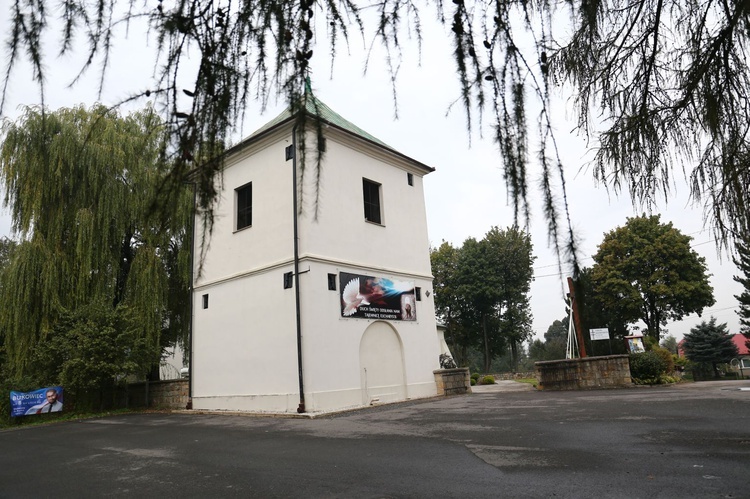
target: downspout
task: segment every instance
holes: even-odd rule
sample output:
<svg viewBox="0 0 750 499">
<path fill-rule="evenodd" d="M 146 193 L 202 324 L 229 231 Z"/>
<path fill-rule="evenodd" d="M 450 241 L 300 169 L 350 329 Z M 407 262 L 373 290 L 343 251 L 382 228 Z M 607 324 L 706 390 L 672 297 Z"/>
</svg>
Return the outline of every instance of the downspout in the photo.
<svg viewBox="0 0 750 499">
<path fill-rule="evenodd" d="M 193 203 L 191 212 L 192 224 L 191 222 L 189 271 L 189 291 L 190 295 L 188 303 L 189 307 L 189 314 L 190 320 L 188 334 L 188 343 L 190 348 L 189 352 L 188 369 L 188 401 L 186 409 L 192 409 L 193 383 L 193 350 L 194 352 L 193 339 L 194 307 L 194 266 L 196 213 L 197 193 L 197 186 L 195 182 L 192 183 L 193 195 Z"/>
<path fill-rule="evenodd" d="M 293 212 L 294 254 L 294 279 L 296 318 L 297 350 L 298 370 L 299 392 L 299 405 L 296 411 L 301 414 L 306 412 L 305 407 L 302 356 L 301 333 L 300 287 L 299 284 L 299 252 L 298 217 L 297 180 L 297 143 L 296 139 L 297 129 L 297 125 L 295 125 L 292 131 L 293 135 L 292 140 L 293 153 L 292 157 L 293 165 Z"/>
</svg>

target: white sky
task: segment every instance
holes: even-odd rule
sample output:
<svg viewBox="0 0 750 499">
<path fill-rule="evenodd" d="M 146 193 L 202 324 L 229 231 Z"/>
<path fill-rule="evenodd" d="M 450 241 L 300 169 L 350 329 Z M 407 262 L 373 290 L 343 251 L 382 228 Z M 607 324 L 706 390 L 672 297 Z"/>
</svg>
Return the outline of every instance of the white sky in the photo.
<svg viewBox="0 0 750 499">
<path fill-rule="evenodd" d="M 397 81 L 398 120 L 394 119 L 395 111 L 389 76 L 382 63 L 382 51 L 374 51 L 367 76 L 363 75 L 362 42 L 353 42 L 349 56 L 341 44 L 330 79 L 330 59 L 324 49 L 316 48 L 312 62 L 314 91 L 319 98 L 344 117 L 408 156 L 437 169 L 424 180 L 430 243 L 437 247 L 443 239 L 459 247 L 467 237 L 481 238 L 494 225 L 505 227 L 513 223 L 513 212 L 507 197 L 498 153 L 490 140 L 480 138 L 476 127 L 470 142 L 466 129 L 466 118 L 459 103 L 447 114 L 449 107 L 459 94 L 446 29 L 436 27 L 425 31 L 421 66 L 413 42 L 404 55 Z M 573 122 L 566 100 L 560 99 L 554 105 L 557 136 L 566 169 L 571 218 L 581 242 L 581 263 L 588 267 L 604 233 L 624 224 L 627 217 L 640 214 L 641 210 L 634 211 L 628 196 L 610 197 L 603 188 L 595 186 L 585 166 L 591 156 L 583 139 L 571 133 Z M 667 325 L 668 333 L 680 338 L 701 320 L 713 315 L 721 322 L 727 322 L 731 332 L 738 332 L 737 301 L 733 296 L 743 289 L 731 279 L 738 271 L 729 258 L 717 254 L 710 232 L 704 228 L 702 209 L 688 206 L 685 197 L 678 196 L 659 206 L 663 222 L 672 222 L 680 231 L 693 237 L 693 247 L 707 262 L 717 303 L 705 311 L 702 319 L 694 315 Z M 536 256 L 534 281 L 531 288 L 534 336 L 542 337 L 550 323 L 564 316 L 563 285 L 566 274 L 560 277 L 554 252 L 547 245 L 546 227 L 538 203 L 532 203 L 532 239 Z M 147 38 L 131 27 L 130 37 L 115 39 L 115 54 L 106 78 L 101 102 L 111 105 L 149 87 L 154 62 L 151 52 L 143 46 Z M 45 102 L 52 109 L 81 103 L 91 105 L 97 102 L 98 67 L 94 67 L 89 76 L 72 88 L 68 88 L 80 60 L 55 58 L 58 42 L 50 41 L 47 48 Z M 18 106 L 40 103 L 39 90 L 31 81 L 28 65 L 18 65 L 11 81 L 3 117 L 14 119 L 19 115 Z M 248 109 L 242 135 L 246 136 L 281 111 L 286 103 L 278 101 L 261 114 L 259 105 L 253 103 Z M 0 0 L 0 33 L 7 33 L 7 0 Z M 0 211 L 0 235 L 11 235 L 7 210 Z M 532 173 L 532 189 L 536 198 L 536 174 Z M 425 15 L 425 26 L 435 24 Z M 529 119 L 532 124 L 536 117 L 529 111 Z M 190 88 L 190 80 L 186 78 L 185 87 Z M 537 171 L 532 158 L 531 168 Z"/>
</svg>

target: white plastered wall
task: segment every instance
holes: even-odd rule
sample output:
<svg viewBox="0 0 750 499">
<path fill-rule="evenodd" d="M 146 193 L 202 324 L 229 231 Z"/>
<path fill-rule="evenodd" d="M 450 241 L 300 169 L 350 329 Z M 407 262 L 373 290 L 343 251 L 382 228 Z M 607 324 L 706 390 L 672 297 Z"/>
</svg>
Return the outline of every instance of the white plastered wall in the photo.
<svg viewBox="0 0 750 499">
<path fill-rule="evenodd" d="M 302 296 L 302 340 L 304 361 L 306 409 L 310 412 L 327 411 L 363 405 L 363 399 L 361 379 L 360 346 L 364 332 L 375 320 L 342 317 L 338 281 L 338 272 L 373 274 L 372 270 L 311 261 L 303 259 L 302 269 L 309 270 L 300 276 Z M 403 349 L 403 366 L 405 377 L 407 399 L 421 398 L 437 395 L 433 371 L 439 368 L 440 347 L 435 331 L 434 307 L 430 281 L 406 275 L 375 272 L 375 276 L 414 281 L 422 290 L 422 300 L 416 303 L 417 321 L 388 321 L 399 336 Z M 337 274 L 337 291 L 327 291 L 327 273 Z M 430 298 L 425 297 L 426 290 L 430 290 Z"/>
<path fill-rule="evenodd" d="M 273 269 L 201 289 L 195 296 L 193 356 L 193 407 L 197 409 L 214 409 L 283 412 L 295 412 L 299 402 L 295 316 L 295 303 L 293 289 L 283 289 L 283 275 L 290 267 Z M 209 294 L 209 305 L 207 309 L 202 309 L 202 294 Z"/>
<path fill-rule="evenodd" d="M 391 323 L 402 345 L 406 398 L 428 397 L 437 394 L 432 371 L 439 367 L 440 345 L 437 341 L 422 179 L 423 171 L 402 159 L 365 145 L 363 153 L 349 148 L 358 145 L 339 131 L 328 129 L 326 160 L 321 172 L 319 196 L 315 195 L 313 167 L 307 165 L 301 190 L 303 211 L 299 219 L 300 247 L 300 281 L 304 382 L 307 413 L 362 406 L 360 347 L 363 334 L 372 321 L 340 317 L 340 291 L 327 291 L 327 274 L 341 271 L 414 281 L 422 290 L 422 301 L 417 302 L 417 322 L 395 321 Z M 299 403 L 294 289 L 283 290 L 283 273 L 292 270 L 293 243 L 291 161 L 284 160 L 284 148 L 291 143 L 291 125 L 265 138 L 229 160 L 223 178 L 224 193 L 216 209 L 214 230 L 194 295 L 193 381 L 193 408 L 295 413 Z M 234 232 L 234 189 L 253 181 L 253 227 Z M 363 220 L 362 177 L 381 184 L 382 226 Z M 209 309 L 202 309 L 202 294 L 209 294 Z M 407 171 L 413 174 L 413 187 L 407 184 Z"/>
<path fill-rule="evenodd" d="M 292 261 L 293 247 L 292 163 L 285 161 L 284 148 L 290 143 L 291 135 L 280 131 L 229 158 L 218 187 L 222 193 L 214 211 L 215 220 L 210 240 L 209 250 L 203 260 L 200 276 L 198 272 L 201 261 L 196 259 L 196 287 L 238 276 L 253 270 Z M 244 185 L 252 181 L 252 226 L 235 232 L 235 189 Z M 201 244 L 198 236 L 195 245 Z M 198 219 L 196 226 L 201 227 Z"/>
<path fill-rule="evenodd" d="M 311 270 L 300 277 L 303 300 L 303 353 L 306 359 L 313 357 L 315 362 L 306 361 L 305 369 L 306 405 L 309 412 L 361 405 L 363 400 L 359 348 L 364 332 L 373 321 L 359 318 L 345 318 L 341 316 L 338 274 L 344 272 L 413 281 L 421 288 L 422 300 L 417 303 L 417 322 L 390 321 L 403 346 L 403 366 L 406 382 L 406 398 L 418 398 L 436 395 L 433 371 L 439 368 L 440 345 L 437 338 L 423 186 L 423 172 L 402 159 L 379 151 L 371 146 L 364 147 L 337 130 L 326 129 L 326 161 L 321 172 L 320 190 L 315 211 L 313 207 L 315 177 L 307 173 L 304 184 L 305 208 L 300 218 L 300 254 L 304 270 Z M 380 183 L 382 225 L 367 223 L 364 218 L 362 183 L 363 178 Z M 327 291 L 327 273 L 337 274 L 337 291 Z M 412 173 L 413 185 L 407 183 L 407 173 Z"/>
</svg>

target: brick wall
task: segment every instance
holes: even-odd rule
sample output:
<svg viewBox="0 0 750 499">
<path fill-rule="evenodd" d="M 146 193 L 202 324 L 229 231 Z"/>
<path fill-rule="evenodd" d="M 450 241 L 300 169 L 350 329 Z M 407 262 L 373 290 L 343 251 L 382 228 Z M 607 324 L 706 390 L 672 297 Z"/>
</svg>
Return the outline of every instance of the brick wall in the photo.
<svg viewBox="0 0 750 499">
<path fill-rule="evenodd" d="M 442 369 L 433 371 L 437 387 L 437 392 L 438 396 L 446 396 L 471 393 L 470 374 L 468 368 L 457 368 L 453 369 Z"/>
<path fill-rule="evenodd" d="M 539 383 L 537 389 L 554 390 L 574 390 L 631 386 L 632 382 L 630 375 L 629 360 L 628 355 L 611 355 L 613 356 L 592 357 L 564 360 L 537 362 L 535 366 Z"/>
</svg>

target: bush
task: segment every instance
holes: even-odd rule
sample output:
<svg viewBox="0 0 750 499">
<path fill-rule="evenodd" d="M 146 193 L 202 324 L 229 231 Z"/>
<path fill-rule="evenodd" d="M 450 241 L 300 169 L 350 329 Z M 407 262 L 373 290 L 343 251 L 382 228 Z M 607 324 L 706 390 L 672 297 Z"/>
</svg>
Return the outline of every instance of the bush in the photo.
<svg viewBox="0 0 750 499">
<path fill-rule="evenodd" d="M 470 382 L 471 386 L 475 386 L 477 382 L 476 378 L 471 377 Z"/>
<path fill-rule="evenodd" d="M 490 375 L 487 375 L 483 377 L 481 383 L 482 385 L 491 384 L 495 384 L 495 379 L 494 377 Z"/>
<path fill-rule="evenodd" d="M 667 374 L 668 364 L 659 353 L 652 350 L 640 353 L 630 355 L 630 366 L 631 376 L 636 383 L 657 384 L 661 382 L 661 375 Z"/>
<path fill-rule="evenodd" d="M 674 365 L 681 370 L 685 370 L 691 366 L 691 363 L 687 358 L 678 356 L 678 355 L 673 354 L 672 356 Z"/>
<path fill-rule="evenodd" d="M 471 377 L 472 380 L 476 381 L 480 378 L 480 374 L 476 372 L 474 373 L 472 373 L 470 377 Z"/>
<path fill-rule="evenodd" d="M 656 346 L 651 350 L 661 357 L 664 361 L 666 366 L 665 371 L 666 374 L 670 374 L 674 372 L 675 366 L 673 356 L 667 349 L 657 346 Z"/>
</svg>

